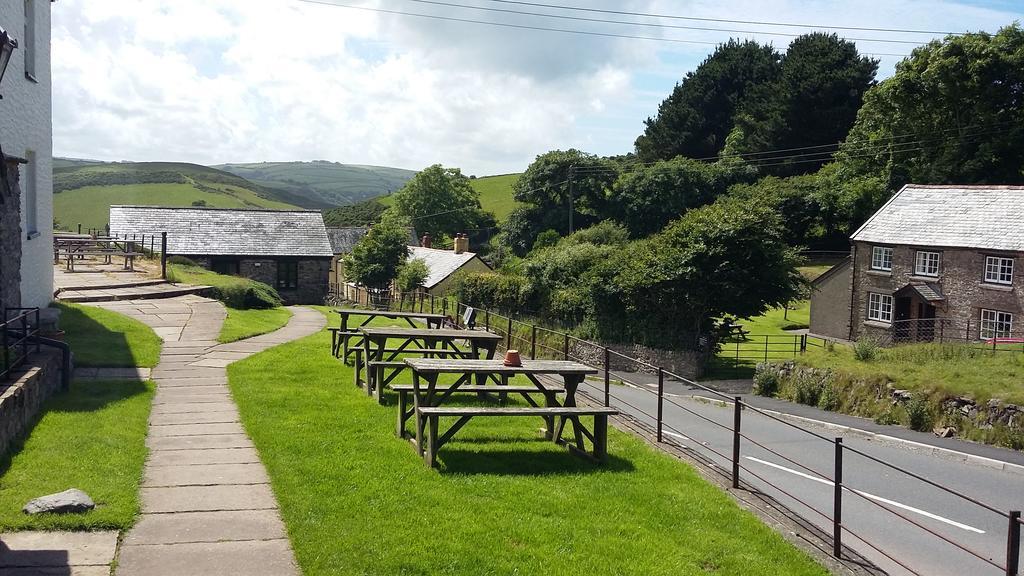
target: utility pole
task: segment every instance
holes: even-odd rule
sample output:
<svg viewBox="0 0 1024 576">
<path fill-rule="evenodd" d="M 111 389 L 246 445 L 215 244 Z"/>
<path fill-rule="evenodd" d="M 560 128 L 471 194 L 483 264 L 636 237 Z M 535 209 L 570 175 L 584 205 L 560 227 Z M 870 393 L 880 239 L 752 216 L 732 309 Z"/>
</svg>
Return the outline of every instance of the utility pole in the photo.
<svg viewBox="0 0 1024 576">
<path fill-rule="evenodd" d="M 572 234 L 574 230 L 573 220 L 574 214 L 574 186 L 575 164 L 569 166 L 568 177 L 568 234 Z"/>
</svg>

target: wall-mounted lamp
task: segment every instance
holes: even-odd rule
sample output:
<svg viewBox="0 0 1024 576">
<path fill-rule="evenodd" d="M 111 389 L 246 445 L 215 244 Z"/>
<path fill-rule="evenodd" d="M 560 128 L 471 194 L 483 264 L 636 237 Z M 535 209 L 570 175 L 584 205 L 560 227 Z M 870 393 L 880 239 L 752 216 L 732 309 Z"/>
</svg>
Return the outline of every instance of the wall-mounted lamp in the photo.
<svg viewBox="0 0 1024 576">
<path fill-rule="evenodd" d="M 14 50 L 18 47 L 18 43 L 16 39 L 12 37 L 2 28 L 0 28 L 0 81 L 1 83 Z"/>
</svg>

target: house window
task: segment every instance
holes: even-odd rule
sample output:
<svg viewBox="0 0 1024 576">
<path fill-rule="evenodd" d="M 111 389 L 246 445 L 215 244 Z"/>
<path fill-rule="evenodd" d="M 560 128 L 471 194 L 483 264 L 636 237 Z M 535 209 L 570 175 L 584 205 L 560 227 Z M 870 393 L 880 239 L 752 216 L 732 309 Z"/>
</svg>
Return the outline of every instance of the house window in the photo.
<svg viewBox="0 0 1024 576">
<path fill-rule="evenodd" d="M 1008 285 L 1012 283 L 1013 271 L 1014 262 L 1012 258 L 994 257 L 990 256 L 986 257 L 985 272 L 985 282 Z"/>
<path fill-rule="evenodd" d="M 24 14 L 25 18 L 24 41 L 24 64 L 25 76 L 32 81 L 36 81 L 36 61 L 35 38 L 36 23 L 35 12 L 35 4 L 36 0 L 24 0 Z"/>
<path fill-rule="evenodd" d="M 893 300 L 891 295 L 875 293 L 869 293 L 868 319 L 870 320 L 888 323 L 892 322 Z"/>
<path fill-rule="evenodd" d="M 891 247 L 878 246 L 874 246 L 872 250 L 871 269 L 883 271 L 891 271 L 893 250 Z"/>
<path fill-rule="evenodd" d="M 236 276 L 240 274 L 239 259 L 230 259 L 216 258 L 213 259 L 211 268 L 215 273 L 226 275 L 234 275 Z"/>
<path fill-rule="evenodd" d="M 1000 338 L 1007 338 L 1011 337 L 1013 316 L 1011 313 L 993 310 L 981 309 L 980 337 L 983 339 Z"/>
<path fill-rule="evenodd" d="M 941 254 L 937 252 L 918 251 L 916 255 L 915 274 L 925 276 L 938 276 Z"/>
<path fill-rule="evenodd" d="M 24 167 L 25 176 L 24 183 L 25 229 L 30 240 L 38 235 L 38 194 L 36 160 L 36 153 L 33 151 L 26 151 L 26 157 L 27 163 Z"/>
<path fill-rule="evenodd" d="M 298 278 L 298 260 L 280 260 L 277 264 L 277 273 L 276 288 L 281 289 L 293 289 L 297 288 Z"/>
</svg>

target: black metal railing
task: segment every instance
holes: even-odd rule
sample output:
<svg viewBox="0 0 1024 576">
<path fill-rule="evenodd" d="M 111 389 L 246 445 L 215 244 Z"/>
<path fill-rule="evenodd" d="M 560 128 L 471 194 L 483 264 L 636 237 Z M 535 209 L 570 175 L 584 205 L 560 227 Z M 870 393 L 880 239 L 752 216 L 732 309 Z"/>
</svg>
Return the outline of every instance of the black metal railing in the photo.
<svg viewBox="0 0 1024 576">
<path fill-rule="evenodd" d="M 40 348 L 38 337 L 40 318 L 39 308 L 5 308 L 3 321 L 0 325 L 0 343 L 3 349 L 3 363 L 0 367 L 0 381 L 6 380 L 11 373 L 18 369 L 32 352 L 38 352 Z"/>
<path fill-rule="evenodd" d="M 706 464 L 708 472 L 721 474 L 736 489 L 762 493 L 765 485 L 798 504 L 812 516 L 822 519 L 818 526 L 825 532 L 834 556 L 844 560 L 853 553 L 843 542 L 846 535 L 911 574 L 924 574 L 890 548 L 891 541 L 855 529 L 856 521 L 843 513 L 849 497 L 871 504 L 874 509 L 979 562 L 996 573 L 1014 576 L 1020 572 L 1021 511 L 1003 509 L 892 462 L 843 443 L 842 437 L 829 437 L 746 402 L 739 396 L 731 396 L 679 374 L 593 342 L 487 310 L 476 309 L 476 327 L 502 335 L 502 348 L 517 348 L 531 358 L 568 359 L 599 368 L 599 377 L 585 382 L 579 392 L 591 402 L 620 409 L 634 426 L 651 435 L 659 444 L 682 450 L 683 446 L 673 438 L 687 441 L 686 453 Z M 869 494 L 844 479 L 844 467 L 851 466 L 850 455 L 886 468 L 890 483 L 902 479 L 912 483 L 917 490 L 932 489 L 991 514 L 1008 523 L 1005 557 L 997 559 L 914 519 L 889 501 Z M 777 457 L 803 471 L 808 477 L 832 486 L 833 497 L 829 508 L 822 508 L 795 494 L 792 486 L 772 481 L 743 461 L 750 455 L 748 447 L 755 447 Z M 833 454 L 830 473 L 800 460 L 802 456 L 788 455 L 766 444 L 760 436 L 743 431 L 751 418 L 797 431 L 816 442 L 826 443 Z M 454 299 L 421 294 L 377 296 L 375 302 L 399 309 L 438 312 L 448 315 L 457 326 L 467 306 Z M 707 399 L 731 408 L 722 422 L 680 402 L 677 395 L 665 393 L 667 380 L 704 393 Z M 667 406 L 710 425 L 728 438 L 729 450 L 715 448 L 723 444 L 690 437 L 694 432 L 669 422 L 664 412 Z M 623 390 L 641 390 L 640 398 L 654 402 L 653 409 Z M 804 338 L 803 349 L 825 343 Z M 810 452 L 801 448 L 800 455 Z"/>
</svg>

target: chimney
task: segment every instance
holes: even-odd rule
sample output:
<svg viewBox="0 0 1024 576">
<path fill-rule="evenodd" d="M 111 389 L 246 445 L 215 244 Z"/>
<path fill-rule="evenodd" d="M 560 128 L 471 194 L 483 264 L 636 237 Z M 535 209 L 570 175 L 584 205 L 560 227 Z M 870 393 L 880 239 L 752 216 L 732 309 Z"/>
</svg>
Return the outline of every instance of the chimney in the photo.
<svg viewBox="0 0 1024 576">
<path fill-rule="evenodd" d="M 429 233 L 425 233 L 422 237 L 420 241 L 422 247 L 427 248 L 432 248 L 432 241 L 431 237 Z"/>
<path fill-rule="evenodd" d="M 454 252 L 457 254 L 461 254 L 469 251 L 469 241 L 468 236 L 462 233 L 457 233 L 454 239 Z"/>
</svg>

